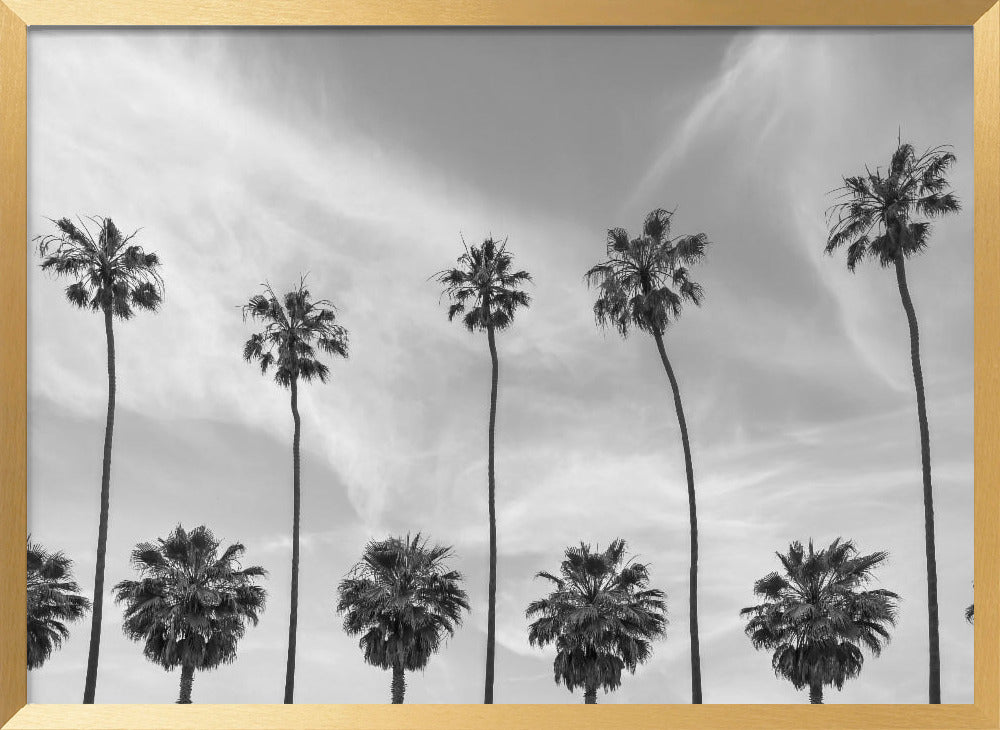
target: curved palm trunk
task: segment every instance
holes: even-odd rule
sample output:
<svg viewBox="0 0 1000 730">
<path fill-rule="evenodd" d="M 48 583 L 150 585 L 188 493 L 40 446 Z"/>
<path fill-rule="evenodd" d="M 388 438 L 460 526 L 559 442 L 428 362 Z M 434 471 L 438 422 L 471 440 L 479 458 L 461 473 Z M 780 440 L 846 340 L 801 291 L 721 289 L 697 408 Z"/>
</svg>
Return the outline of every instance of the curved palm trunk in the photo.
<svg viewBox="0 0 1000 730">
<path fill-rule="evenodd" d="M 908 320 L 911 349 L 911 362 L 916 394 L 921 450 L 925 528 L 925 543 L 927 582 L 929 661 L 929 703 L 938 705 L 941 701 L 940 686 L 940 661 L 934 513 L 931 474 L 929 431 L 919 350 L 919 333 L 915 312 L 906 281 L 903 258 L 897 254 L 895 265 L 898 286 L 903 306 Z"/>
<path fill-rule="evenodd" d="M 664 347 L 662 335 L 654 332 L 654 338 L 672 389 L 676 413 L 681 433 L 685 464 L 689 507 L 690 541 L 689 601 L 692 681 L 692 704 L 702 704 L 702 697 L 697 589 L 698 571 L 698 530 L 693 468 L 688 432 L 679 390 L 678 384 Z"/>
<path fill-rule="evenodd" d="M 195 670 L 193 666 L 183 665 L 180 680 L 180 694 L 176 704 L 192 704 L 192 693 L 194 674 Z"/>
<path fill-rule="evenodd" d="M 104 306 L 104 313 L 107 347 L 108 397 L 102 471 L 99 524 L 95 574 L 91 632 L 83 703 L 90 704 L 95 702 L 96 685 L 100 646 L 109 509 L 110 477 L 116 394 L 115 349 L 112 312 L 110 306 Z"/>
<path fill-rule="evenodd" d="M 298 590 L 300 520 L 300 419 L 297 402 L 297 376 L 291 379 L 291 408 L 294 424 L 293 447 L 293 520 L 290 611 L 289 620 L 288 643 L 284 699 L 285 704 L 293 704 L 296 648 Z"/>
<path fill-rule="evenodd" d="M 405 691 L 405 675 L 403 666 L 398 662 L 393 665 L 392 672 L 392 683 L 391 688 L 392 704 L 403 704 Z"/>
<path fill-rule="evenodd" d="M 597 689 L 596 685 L 586 687 L 585 691 L 584 700 L 585 704 L 597 704 Z"/>
<path fill-rule="evenodd" d="M 809 696 L 811 704 L 823 704 L 823 688 L 821 683 L 810 684 L 810 689 Z"/>
<path fill-rule="evenodd" d="M 494 679 L 497 563 L 497 545 L 495 503 L 495 429 L 498 383 L 498 360 L 493 325 L 487 327 L 492 369 L 489 427 L 488 462 L 488 503 L 490 540 L 487 633 L 486 667 L 484 704 L 492 704 Z"/>
</svg>

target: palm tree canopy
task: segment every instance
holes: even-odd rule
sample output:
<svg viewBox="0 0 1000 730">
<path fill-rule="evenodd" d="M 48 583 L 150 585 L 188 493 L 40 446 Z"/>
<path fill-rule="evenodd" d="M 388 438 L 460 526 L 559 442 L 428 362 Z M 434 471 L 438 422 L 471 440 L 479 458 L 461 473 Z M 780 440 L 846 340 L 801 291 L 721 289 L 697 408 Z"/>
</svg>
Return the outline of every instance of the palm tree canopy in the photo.
<svg viewBox="0 0 1000 730">
<path fill-rule="evenodd" d="M 602 552 L 584 544 L 566 549 L 559 576 L 544 572 L 536 575 L 550 581 L 555 589 L 547 596 L 528 605 L 526 617 L 535 619 L 529 628 L 529 642 L 534 646 L 544 646 L 554 642 L 557 652 L 554 667 L 555 682 L 564 684 L 571 692 L 576 688 L 600 687 L 610 691 L 619 687 L 623 668 L 632 672 L 652 656 L 652 640 L 664 635 L 667 621 L 665 595 L 661 590 L 648 588 L 649 576 L 647 564 L 625 560 L 626 542 L 617 538 Z"/>
<path fill-rule="evenodd" d="M 279 298 L 268 284 L 263 285 L 264 292 L 253 296 L 243 308 L 244 321 L 249 317 L 264 324 L 264 330 L 252 335 L 244 347 L 244 358 L 249 362 L 257 360 L 263 374 L 273 367 L 275 380 L 284 387 L 290 387 L 293 379 L 328 381 L 329 368 L 318 359 L 316 348 L 327 354 L 347 358 L 349 339 L 347 330 L 336 322 L 336 308 L 329 300 L 313 300 L 303 277 L 297 287 Z"/>
<path fill-rule="evenodd" d="M 829 255 L 842 246 L 847 246 L 847 267 L 852 271 L 865 259 L 877 259 L 882 266 L 893 265 L 898 254 L 907 258 L 923 250 L 929 241 L 930 223 L 917 217 L 929 219 L 960 211 L 962 205 L 950 190 L 946 174 L 956 158 L 949 148 L 942 146 L 931 148 L 918 156 L 912 145 L 900 141 L 887 168 L 866 169 L 865 174 L 843 178 L 843 185 L 836 190 L 838 201 L 827 211 L 830 230 L 825 250 Z"/>
<path fill-rule="evenodd" d="M 439 272 L 435 278 L 443 285 L 444 293 L 451 301 L 448 312 L 449 322 L 462 313 L 462 321 L 469 331 L 484 330 L 491 327 L 495 330 L 503 330 L 511 325 L 516 311 L 520 307 L 527 307 L 530 303 L 530 296 L 519 287 L 533 279 L 527 271 L 512 271 L 512 254 L 506 250 L 506 242 L 498 243 L 491 237 L 484 240 L 481 246 L 465 246 L 465 252 L 457 259 L 458 267 Z"/>
<path fill-rule="evenodd" d="M 115 603 L 124 604 L 123 631 L 129 639 L 144 642 L 144 655 L 152 661 L 168 669 L 181 665 L 209 669 L 235 660 L 238 640 L 244 635 L 247 622 L 255 626 L 265 605 L 266 591 L 256 582 L 267 574 L 259 565 L 243 568 L 239 562 L 245 551 L 243 544 L 233 544 L 220 553 L 220 545 L 211 531 L 202 525 L 188 532 L 178 525 L 166 539 L 138 544 L 132 552 L 131 561 L 140 576 L 138 580 L 123 580 L 114 587 Z"/>
<path fill-rule="evenodd" d="M 82 218 L 76 224 L 67 217 L 53 221 L 59 233 L 37 237 L 42 269 L 75 280 L 64 290 L 68 300 L 76 306 L 97 311 L 109 307 L 114 316 L 125 321 L 133 317 L 137 309 L 156 311 L 164 297 L 163 281 L 159 273 L 160 261 L 156 253 L 148 252 L 133 242 L 138 231 L 124 235 L 110 218 L 94 216 L 87 219 L 96 229 L 96 237 Z"/>
<path fill-rule="evenodd" d="M 419 533 L 414 537 L 393 537 L 368 543 L 361 560 L 338 586 L 337 612 L 344 615 L 343 628 L 348 635 L 360 637 L 359 643 L 369 664 L 386 669 L 400 663 L 406 671 L 424 668 L 446 636 L 453 636 L 456 626 L 461 625 L 462 611 L 469 611 L 468 594 L 461 588 L 462 574 L 448 567 L 447 562 L 453 555 L 452 548 L 438 545 L 432 546 Z"/>
<path fill-rule="evenodd" d="M 874 571 L 886 561 L 888 554 L 884 551 L 862 556 L 852 542 L 836 538 L 828 548 L 815 551 L 811 540 L 807 551 L 798 540 L 791 544 L 787 554 L 776 553 L 784 573 L 772 572 L 755 583 L 754 592 L 764 602 L 741 610 L 741 616 L 747 617 L 746 633 L 755 648 L 773 650 L 772 665 L 776 675 L 790 680 L 797 690 L 815 683 L 832 684 L 841 689 L 845 681 L 860 674 L 864 659 L 862 648 L 866 648 L 877 656 L 890 639 L 889 628 L 895 625 L 899 596 L 890 590 L 866 588 L 874 579 Z"/>
<path fill-rule="evenodd" d="M 66 624 L 81 619 L 90 608 L 90 601 L 79 594 L 80 589 L 72 575 L 72 561 L 60 552 L 51 553 L 29 539 L 27 545 L 27 664 L 29 669 L 38 669 L 70 634 Z"/>
<path fill-rule="evenodd" d="M 685 300 L 699 306 L 703 299 L 703 288 L 689 277 L 689 267 L 704 259 L 709 240 L 704 233 L 670 237 L 673 212 L 661 208 L 651 211 L 645 219 L 641 235 L 632 239 L 624 228 L 609 229 L 607 233 L 606 250 L 607 259 L 589 270 L 586 275 L 587 285 L 598 288 L 598 298 L 594 305 L 595 318 L 600 326 L 613 326 L 625 337 L 632 326 L 651 334 L 662 334 L 670 322 L 680 317 Z"/>
</svg>

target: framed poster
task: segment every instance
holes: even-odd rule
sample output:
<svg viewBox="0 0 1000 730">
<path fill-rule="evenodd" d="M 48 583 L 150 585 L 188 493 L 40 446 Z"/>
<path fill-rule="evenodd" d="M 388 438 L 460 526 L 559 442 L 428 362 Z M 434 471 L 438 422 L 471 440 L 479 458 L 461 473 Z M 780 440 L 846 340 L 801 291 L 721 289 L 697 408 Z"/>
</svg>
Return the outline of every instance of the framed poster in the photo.
<svg viewBox="0 0 1000 730">
<path fill-rule="evenodd" d="M 498 726 L 997 727 L 996 512 L 993 381 L 1000 88 L 1000 11 L 984 2 L 797 9 L 677 3 L 563 7 L 476 3 L 447 10 L 420 3 L 390 8 L 94 2 L 86 8 L 5 0 L 2 11 L 3 235 L 3 602 L 5 632 L 0 679 L 6 727 L 221 727 L 254 725 L 355 727 Z"/>
</svg>

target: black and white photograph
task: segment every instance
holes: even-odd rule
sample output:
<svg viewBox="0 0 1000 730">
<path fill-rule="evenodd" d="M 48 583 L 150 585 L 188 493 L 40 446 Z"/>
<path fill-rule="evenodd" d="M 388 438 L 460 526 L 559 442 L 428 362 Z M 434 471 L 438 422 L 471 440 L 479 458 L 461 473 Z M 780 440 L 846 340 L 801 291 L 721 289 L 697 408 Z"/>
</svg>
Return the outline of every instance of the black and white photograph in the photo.
<svg viewBox="0 0 1000 730">
<path fill-rule="evenodd" d="M 973 38 L 971 29 L 450 28 L 34 28 L 28 35 L 27 702 L 36 703 L 971 704 L 975 624 L 973 470 Z"/>
</svg>

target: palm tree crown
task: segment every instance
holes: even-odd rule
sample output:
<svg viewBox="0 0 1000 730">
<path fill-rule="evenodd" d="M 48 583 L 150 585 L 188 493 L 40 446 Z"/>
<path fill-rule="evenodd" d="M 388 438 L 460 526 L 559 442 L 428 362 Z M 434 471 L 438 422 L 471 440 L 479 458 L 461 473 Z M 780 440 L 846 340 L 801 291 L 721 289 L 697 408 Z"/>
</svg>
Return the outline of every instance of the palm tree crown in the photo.
<svg viewBox="0 0 1000 730">
<path fill-rule="evenodd" d="M 144 642 L 144 656 L 167 669 L 182 666 L 207 670 L 235 660 L 238 641 L 243 637 L 247 623 L 256 625 L 265 605 L 266 591 L 256 582 L 267 574 L 260 566 L 241 567 L 240 560 L 246 550 L 242 544 L 234 543 L 220 553 L 220 544 L 211 531 L 203 525 L 188 532 L 178 525 L 166 539 L 138 544 L 132 552 L 131 561 L 140 576 L 138 580 L 123 580 L 114 587 L 116 603 L 125 604 L 123 630 L 129 639 Z"/>
<path fill-rule="evenodd" d="M 595 701 L 597 687 L 610 691 L 620 686 L 623 668 L 632 672 L 652 656 L 652 641 L 665 634 L 666 612 L 665 594 L 658 589 L 648 588 L 649 576 L 647 565 L 625 560 L 626 542 L 617 538 L 602 552 L 583 543 L 566 549 L 559 576 L 541 571 L 537 576 L 549 580 L 555 587 L 551 594 L 528 605 L 525 616 L 535 619 L 529 628 L 529 642 L 540 647 L 554 642 L 557 652 L 554 664 L 555 682 L 564 684 L 571 692 L 578 687 L 586 689 L 588 703 Z"/>
<path fill-rule="evenodd" d="M 248 362 L 257 360 L 263 374 L 273 367 L 275 381 L 284 387 L 290 387 L 292 380 L 301 379 L 308 382 L 316 378 L 325 383 L 329 376 L 329 368 L 316 357 L 316 347 L 330 355 L 348 356 L 348 331 L 336 322 L 336 307 L 328 300 L 313 300 L 302 278 L 297 287 L 279 299 L 270 286 L 265 284 L 263 293 L 252 296 L 243 308 L 244 320 L 248 317 L 263 323 L 265 329 L 252 335 L 245 345 L 243 355 Z"/>
<path fill-rule="evenodd" d="M 343 628 L 348 635 L 361 637 L 359 643 L 369 664 L 385 669 L 413 671 L 424 668 L 445 637 L 453 635 L 456 627 L 461 624 L 462 612 L 469 610 L 467 593 L 461 588 L 462 574 L 446 566 L 453 548 L 438 545 L 432 546 L 419 533 L 414 537 L 390 537 L 384 540 L 369 542 L 360 561 L 338 586 L 337 612 L 344 615 Z"/>
<path fill-rule="evenodd" d="M 96 239 L 83 219 L 74 224 L 68 217 L 53 221 L 60 233 L 38 237 L 43 270 L 75 279 L 65 290 L 68 301 L 76 306 L 93 310 L 109 309 L 118 319 L 127 320 L 134 316 L 136 309 L 156 310 L 163 300 L 163 282 L 159 273 L 160 261 L 156 253 L 147 252 L 133 241 L 138 231 L 124 235 L 110 218 L 93 216 L 88 219 L 97 230 Z"/>
<path fill-rule="evenodd" d="M 892 266 L 898 255 L 905 259 L 923 250 L 929 241 L 930 225 L 926 220 L 918 222 L 915 217 L 934 218 L 959 211 L 961 207 L 957 197 L 948 190 L 947 172 L 957 158 L 944 146 L 930 148 L 918 156 L 911 144 L 899 142 L 887 169 L 866 170 L 865 174 L 843 178 L 843 185 L 836 191 L 840 198 L 829 210 L 830 231 L 825 249 L 828 254 L 847 244 L 847 267 L 852 271 L 865 259 L 876 259 L 883 266 Z"/>
<path fill-rule="evenodd" d="M 72 575 L 72 561 L 60 552 L 50 553 L 29 539 L 27 547 L 27 669 L 36 669 L 42 666 L 69 635 L 66 624 L 81 619 L 90 607 L 90 601 L 79 594 L 80 589 Z"/>
<path fill-rule="evenodd" d="M 491 327 L 495 330 L 504 330 L 512 324 L 516 309 L 530 304 L 530 296 L 518 287 L 533 279 L 527 271 L 511 271 L 512 256 L 506 249 L 506 241 L 498 244 L 492 237 L 484 240 L 481 246 L 466 246 L 465 252 L 457 259 L 458 267 L 439 272 L 435 277 L 444 287 L 444 292 L 452 301 L 448 312 L 449 320 L 460 314 L 464 315 L 462 321 L 470 331 L 485 330 Z"/>
<path fill-rule="evenodd" d="M 798 540 L 791 544 L 787 554 L 776 553 L 785 572 L 772 572 L 755 583 L 754 594 L 764 600 L 760 604 L 742 609 L 741 616 L 747 617 L 746 633 L 755 648 L 773 650 L 772 664 L 775 674 L 791 681 L 797 690 L 808 686 L 821 699 L 822 685 L 832 685 L 841 690 L 845 681 L 859 675 L 864 661 L 863 646 L 877 656 L 890 638 L 889 628 L 895 625 L 898 597 L 893 591 L 866 588 L 874 578 L 874 571 L 886 561 L 888 554 L 883 551 L 861 556 L 852 542 L 836 538 L 828 548 L 816 551 L 810 540 L 807 551 Z"/>
<path fill-rule="evenodd" d="M 701 286 L 689 278 L 689 267 L 703 259 L 709 242 L 704 233 L 670 237 L 673 212 L 657 208 L 647 215 L 640 237 L 631 238 L 623 228 L 608 229 L 606 246 L 607 260 L 591 268 L 586 275 L 588 285 L 599 288 L 599 296 L 594 305 L 594 313 L 599 325 L 614 327 L 625 337 L 632 326 L 652 334 L 663 334 L 668 324 L 679 317 L 685 300 L 699 305 L 704 297 Z"/>
</svg>

